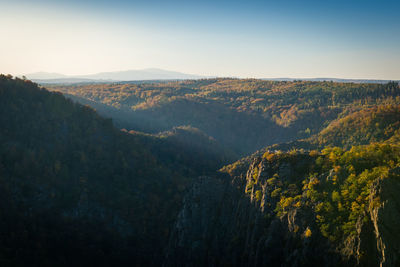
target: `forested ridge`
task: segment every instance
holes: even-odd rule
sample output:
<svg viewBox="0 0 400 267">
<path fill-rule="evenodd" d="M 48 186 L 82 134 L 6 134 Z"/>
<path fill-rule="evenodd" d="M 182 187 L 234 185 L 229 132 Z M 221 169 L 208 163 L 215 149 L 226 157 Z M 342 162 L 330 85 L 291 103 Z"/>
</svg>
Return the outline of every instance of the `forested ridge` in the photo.
<svg viewBox="0 0 400 267">
<path fill-rule="evenodd" d="M 230 176 L 230 180 L 246 197 L 235 197 L 239 211 L 232 215 L 231 220 L 250 220 L 250 223 L 243 223 L 248 230 L 243 230 L 243 226 L 221 226 L 233 228 L 225 241 L 228 248 L 221 248 L 221 259 L 201 255 L 209 261 L 243 265 L 304 266 L 314 265 L 329 266 L 395 266 L 399 265 L 400 239 L 396 226 L 400 221 L 400 211 L 398 193 L 400 186 L 399 122 L 400 118 L 398 101 L 389 101 L 376 105 L 350 106 L 318 133 L 308 138 L 267 147 L 220 170 Z M 245 252 L 232 263 L 231 257 L 242 249 Z M 246 243 L 246 249 L 231 240 L 239 240 Z M 222 220 L 218 214 L 207 215 L 215 220 Z M 178 257 L 191 257 L 190 252 L 182 252 Z M 221 230 L 218 226 L 216 230 L 206 229 L 211 233 Z M 394 89 L 399 90 L 398 84 L 390 84 Z M 178 245 L 174 249 L 180 251 Z"/>
<path fill-rule="evenodd" d="M 190 258 L 200 253 L 199 258 L 220 265 L 230 264 L 234 265 L 279 266 L 395 266 L 399 265 L 400 245 L 397 227 L 400 217 L 398 190 L 400 190 L 400 156 L 398 144 L 375 143 L 363 146 L 354 146 L 348 150 L 337 147 L 329 147 L 319 151 L 292 150 L 288 152 L 276 151 L 266 151 L 263 155 L 256 154 L 246 160 L 224 167 L 221 171 L 230 175 L 229 182 L 238 190 L 220 190 L 217 194 L 224 194 L 224 198 L 216 203 L 208 204 L 206 198 L 199 200 L 207 202 L 202 206 L 213 205 L 224 205 L 226 212 L 222 217 L 217 211 L 206 215 L 215 222 L 216 227 L 203 229 L 207 238 L 217 234 L 219 242 L 215 251 L 220 251 L 219 257 L 211 254 L 203 254 L 202 250 L 183 251 L 179 245 L 174 245 L 172 251 L 178 251 L 174 258 Z M 173 238 L 192 241 L 193 232 L 176 234 Z M 189 206 L 185 212 L 199 214 L 199 208 L 203 213 L 207 208 Z M 226 179 L 209 182 L 208 186 L 215 186 Z M 240 221 L 239 225 L 225 222 L 225 216 L 230 221 Z M 191 220 L 186 217 L 180 223 Z M 219 235 L 218 231 L 225 231 L 224 235 Z M 186 203 L 196 200 L 186 199 Z M 200 187 L 204 181 L 198 181 Z M 194 224 L 186 228 L 195 228 Z M 233 204 L 226 203 L 225 198 Z"/>
<path fill-rule="evenodd" d="M 2 75 L 0 81 L 0 155 L 1 224 L 0 259 L 5 265 L 98 265 L 137 263 L 142 264 L 152 264 L 162 259 L 162 251 L 169 229 L 175 218 L 185 189 L 191 178 L 214 171 L 228 161 L 217 153 L 211 154 L 204 150 L 196 152 L 202 145 L 195 147 L 190 143 L 185 147 L 174 140 L 175 133 L 166 133 L 159 137 L 137 133 L 127 133 L 114 127 L 111 120 L 100 117 L 92 108 L 75 103 L 58 93 L 51 93 L 31 82 Z M 207 140 L 212 147 L 212 140 Z"/>
<path fill-rule="evenodd" d="M 398 83 L 376 84 L 361 84 L 305 81 L 281 82 L 246 79 L 210 79 L 187 81 L 151 83 L 129 83 L 53 86 L 50 91 L 27 80 L 0 75 L 0 217 L 0 262 L 7 266 L 52 266 L 135 265 L 198 266 L 203 265 L 226 266 L 340 266 L 395 266 L 399 264 L 400 245 L 397 226 L 400 221 L 398 191 L 400 187 L 400 89 Z"/>
<path fill-rule="evenodd" d="M 214 138 L 222 145 L 236 152 L 237 156 L 249 155 L 256 150 L 266 146 L 308 137 L 318 133 L 332 121 L 346 114 L 370 107 L 399 103 L 400 95 L 397 83 L 393 82 L 386 84 L 365 84 L 326 82 L 298 81 L 267 81 L 252 79 L 224 79 L 220 78 L 188 81 L 149 83 L 136 84 L 126 83 L 56 86 L 51 86 L 50 89 L 92 101 L 101 114 L 112 117 L 119 127 L 153 133 L 168 130 L 174 127 L 186 125 L 197 128 Z"/>
</svg>

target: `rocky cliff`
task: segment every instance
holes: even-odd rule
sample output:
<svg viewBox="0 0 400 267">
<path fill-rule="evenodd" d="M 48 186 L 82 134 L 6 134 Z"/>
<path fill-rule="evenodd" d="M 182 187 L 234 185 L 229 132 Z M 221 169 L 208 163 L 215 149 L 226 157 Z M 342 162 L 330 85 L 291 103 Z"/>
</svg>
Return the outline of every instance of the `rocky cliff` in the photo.
<svg viewBox="0 0 400 267">
<path fill-rule="evenodd" d="M 166 253 L 166 266 L 309 266 L 396 266 L 399 262 L 399 233 L 396 228 L 400 221 L 399 204 L 400 181 L 397 168 L 393 168 L 385 178 L 375 178 L 369 186 L 364 211 L 357 213 L 351 213 L 348 218 L 357 217 L 353 220 L 349 219 L 334 209 L 328 214 L 344 217 L 343 221 L 336 221 L 320 211 L 321 203 L 325 204 L 322 196 L 330 194 L 330 182 L 339 175 L 338 167 L 327 170 L 320 170 L 315 162 L 324 155 L 309 153 L 267 153 L 263 156 L 254 156 L 225 168 L 224 172 L 214 177 L 200 177 L 186 195 L 183 207 L 176 222 Z M 341 229 L 343 223 L 343 229 L 351 228 L 351 232 L 345 232 L 335 238 L 328 235 L 327 225 Z M 319 171 L 315 179 L 303 179 Z M 309 189 L 316 181 L 320 185 L 315 189 Z M 315 199 L 313 191 L 320 192 L 319 199 Z"/>
</svg>

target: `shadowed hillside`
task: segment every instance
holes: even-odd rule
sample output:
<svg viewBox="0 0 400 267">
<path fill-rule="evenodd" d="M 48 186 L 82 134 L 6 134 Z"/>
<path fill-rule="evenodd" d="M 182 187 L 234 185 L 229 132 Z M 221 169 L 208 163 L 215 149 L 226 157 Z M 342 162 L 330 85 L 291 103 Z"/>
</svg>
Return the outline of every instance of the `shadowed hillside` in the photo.
<svg viewBox="0 0 400 267">
<path fill-rule="evenodd" d="M 80 101 L 90 100 L 100 113 L 113 118 L 119 127 L 133 130 L 154 133 L 165 131 L 177 126 L 186 125 L 197 128 L 213 138 L 224 147 L 235 151 L 238 156 L 249 154 L 266 146 L 308 137 L 318 133 L 340 114 L 350 111 L 355 111 L 379 105 L 397 103 L 400 96 L 400 91 L 396 83 L 381 84 L 361 84 L 330 82 L 296 81 L 268 81 L 252 79 L 205 79 L 192 81 L 141 83 L 126 83 L 56 86 L 48 88 L 80 97 Z M 98 106 L 99 102 L 108 106 Z M 115 110 L 110 110 L 111 105 Z"/>
<path fill-rule="evenodd" d="M 165 83 L 90 85 L 61 88 L 72 94 L 71 98 L 94 107 L 107 116 L 115 118 L 119 129 L 114 126 L 112 120 L 99 116 L 94 109 L 78 104 L 56 92 L 50 92 L 29 81 L 0 75 L 0 206 L 0 260 L 3 265 L 20 266 L 41 266 L 100 265 L 107 266 L 145 265 L 190 266 L 208 265 L 221 266 L 309 266 L 368 265 L 397 266 L 400 252 L 399 238 L 396 231 L 400 216 L 396 191 L 399 187 L 399 87 L 394 82 L 382 85 L 346 84 L 323 82 L 265 82 L 257 80 L 219 79 Z M 240 154 L 273 143 L 277 143 L 229 165 Z"/>
<path fill-rule="evenodd" d="M 0 75 L 0 177 L 1 205 L 0 241 L 1 261 L 4 265 L 31 265 L 44 266 L 99 265 L 154 264 L 161 261 L 163 247 L 169 234 L 169 229 L 178 211 L 185 188 L 192 177 L 212 172 L 228 161 L 215 152 L 212 157 L 204 147 L 197 145 L 202 150 L 198 153 L 195 145 L 188 149 L 176 145 L 172 133 L 166 137 L 158 137 L 141 134 L 125 133 L 114 127 L 111 120 L 102 118 L 91 108 L 74 103 L 58 93 L 51 93 L 31 82 Z"/>
</svg>

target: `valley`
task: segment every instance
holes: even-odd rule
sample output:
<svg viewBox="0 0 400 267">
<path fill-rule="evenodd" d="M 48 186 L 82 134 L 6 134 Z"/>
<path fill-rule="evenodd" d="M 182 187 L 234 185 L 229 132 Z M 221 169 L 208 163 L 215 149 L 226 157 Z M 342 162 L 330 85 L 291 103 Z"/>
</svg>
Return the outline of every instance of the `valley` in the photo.
<svg viewBox="0 0 400 267">
<path fill-rule="evenodd" d="M 55 85 L 39 85 L 27 80 L 0 75 L 0 158 L 1 224 L 0 261 L 6 265 L 69 266 L 73 265 L 120 266 L 133 265 L 144 266 L 313 266 L 395 266 L 399 264 L 400 246 L 396 226 L 400 218 L 397 192 L 400 187 L 400 119 L 400 87 L 395 81 L 383 84 L 306 81 L 269 81 L 253 79 L 219 78 L 177 81 Z"/>
</svg>

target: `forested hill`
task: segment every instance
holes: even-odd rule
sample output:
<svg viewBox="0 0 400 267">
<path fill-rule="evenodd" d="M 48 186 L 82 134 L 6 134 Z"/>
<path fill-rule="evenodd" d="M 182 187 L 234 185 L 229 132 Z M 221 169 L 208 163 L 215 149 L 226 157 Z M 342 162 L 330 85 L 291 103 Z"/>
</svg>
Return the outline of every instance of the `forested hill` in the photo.
<svg viewBox="0 0 400 267">
<path fill-rule="evenodd" d="M 289 151 L 293 149 L 319 150 L 327 146 L 337 146 L 345 149 L 349 149 L 353 146 L 358 145 L 366 145 L 372 143 L 384 142 L 389 143 L 396 143 L 400 137 L 400 106 L 397 104 L 388 104 L 369 107 L 365 107 L 360 110 L 355 111 L 352 107 L 342 113 L 339 118 L 333 121 L 325 128 L 318 133 L 313 135 L 309 138 L 301 139 L 285 143 L 276 144 L 265 148 L 259 152 L 267 150 L 276 150 Z"/>
<path fill-rule="evenodd" d="M 67 98 L 58 92 L 51 92 L 29 81 L 0 74 L 0 264 L 7 266 L 144 266 L 155 265 L 176 266 L 195 265 L 234 266 L 316 266 L 367 265 L 398 266 L 400 245 L 397 227 L 400 221 L 399 203 L 400 133 L 400 89 L 398 83 L 378 84 L 350 84 L 327 82 L 279 82 L 255 80 L 213 79 L 164 83 L 83 85 L 51 88 L 72 95 Z M 113 118 L 118 126 L 114 126 L 112 120 L 101 117 L 93 108 L 76 103 L 69 98 L 94 106 L 99 112 Z M 250 154 L 263 147 L 260 151 L 229 165 L 239 155 Z"/>
<path fill-rule="evenodd" d="M 201 80 L 155 83 L 126 83 L 56 86 L 48 88 L 79 97 L 81 101 L 90 100 L 101 114 L 112 117 L 119 127 L 151 133 L 169 130 L 174 127 L 186 125 L 197 128 L 213 138 L 223 146 L 236 152 L 238 156 L 248 155 L 261 148 L 273 144 L 291 141 L 301 138 L 306 138 L 318 133 L 332 121 L 346 114 L 377 105 L 399 103 L 400 91 L 397 83 L 393 82 L 385 84 L 364 84 L 329 82 L 297 81 L 269 81 L 253 79 L 205 79 Z"/>
<path fill-rule="evenodd" d="M 399 108 L 398 104 L 366 107 L 359 111 L 349 113 L 331 123 L 318 134 L 308 139 L 268 147 L 221 169 L 222 174 L 219 178 L 200 177 L 185 197 L 183 207 L 178 217 L 169 245 L 166 264 L 172 266 L 194 261 L 204 265 L 234 266 L 400 266 L 400 238 L 398 228 L 400 221 L 400 163 Z M 188 245 L 195 243 L 196 247 Z"/>
<path fill-rule="evenodd" d="M 197 153 L 196 147 L 189 144 L 185 147 L 173 138 L 178 134 L 172 132 L 159 137 L 136 133 L 123 132 L 114 127 L 111 120 L 102 118 L 91 108 L 74 103 L 58 93 L 51 93 L 31 82 L 8 76 L 0 75 L 0 236 L 0 263 L 5 266 L 43 266 L 148 265 L 160 262 L 163 256 L 162 251 L 179 208 L 185 188 L 192 178 L 215 170 L 228 161 L 217 154 L 209 154 L 204 148 Z M 213 140 L 204 139 L 211 147 Z"/>
<path fill-rule="evenodd" d="M 172 266 L 193 262 L 222 266 L 393 266 L 399 266 L 400 245 L 398 227 L 400 220 L 399 192 L 400 188 L 400 150 L 398 144 L 374 144 L 366 146 L 355 146 L 347 151 L 337 148 L 328 148 L 320 152 L 314 151 L 270 152 L 226 167 L 222 170 L 229 174 L 229 178 L 214 179 L 202 176 L 185 197 L 183 208 L 179 215 L 171 238 L 167 263 Z"/>
<path fill-rule="evenodd" d="M 319 134 L 312 138 L 311 137 L 312 142 L 317 143 L 319 147 L 330 145 L 342 147 L 348 149 L 355 145 L 365 145 L 374 142 L 383 142 L 394 136 L 399 134 L 400 126 L 400 105 L 390 104 L 386 105 L 374 106 L 370 108 L 366 108 L 355 112 L 349 112 L 348 115 L 336 120 L 329 124 L 327 128 L 322 130 Z"/>
</svg>

